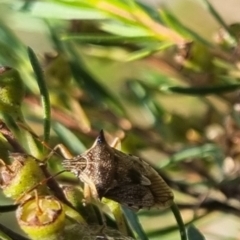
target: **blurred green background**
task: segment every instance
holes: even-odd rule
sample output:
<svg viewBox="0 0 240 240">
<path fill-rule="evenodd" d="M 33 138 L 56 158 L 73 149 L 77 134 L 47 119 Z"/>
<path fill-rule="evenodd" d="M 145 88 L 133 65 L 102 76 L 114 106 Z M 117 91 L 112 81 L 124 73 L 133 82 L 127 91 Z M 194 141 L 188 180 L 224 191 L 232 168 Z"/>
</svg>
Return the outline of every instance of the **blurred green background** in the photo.
<svg viewBox="0 0 240 240">
<path fill-rule="evenodd" d="M 29 124 L 39 136 L 43 136 L 43 114 L 38 87 L 27 53 L 27 46 L 31 47 L 37 55 L 43 70 L 51 101 L 51 126 L 50 147 L 62 141 L 75 155 L 83 152 L 85 148 L 90 147 L 100 129 L 104 129 L 110 142 L 115 137 L 122 139 L 122 150 L 139 156 L 156 167 L 173 190 L 185 224 L 193 224 L 208 240 L 227 240 L 240 239 L 239 217 L 240 203 L 239 170 L 240 112 L 239 79 L 240 75 L 239 46 L 240 26 L 234 16 L 237 6 L 232 5 L 233 12 L 227 9 L 229 16 L 223 15 L 224 9 L 219 10 L 220 3 L 212 5 L 207 1 L 172 1 L 153 6 L 129 0 L 121 1 L 102 0 L 74 1 L 15 1 L 0 1 L 0 65 L 11 66 L 19 71 L 26 87 L 26 94 L 22 107 L 25 118 Z M 179 238 L 176 223 L 171 211 L 151 209 L 150 211 L 139 211 L 138 216 L 148 238 L 172 240 Z M 7 221 L 4 215 L 3 223 Z"/>
</svg>

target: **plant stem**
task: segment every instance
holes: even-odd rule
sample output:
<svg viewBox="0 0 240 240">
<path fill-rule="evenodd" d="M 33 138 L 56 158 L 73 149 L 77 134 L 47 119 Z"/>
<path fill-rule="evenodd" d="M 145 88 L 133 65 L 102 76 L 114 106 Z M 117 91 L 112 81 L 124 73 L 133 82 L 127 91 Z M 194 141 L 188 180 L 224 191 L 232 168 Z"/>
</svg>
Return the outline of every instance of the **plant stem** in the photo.
<svg viewBox="0 0 240 240">
<path fill-rule="evenodd" d="M 171 207 L 171 209 L 174 215 L 177 222 L 180 234 L 181 240 L 188 240 L 185 227 L 184 223 L 182 219 L 182 217 L 178 208 L 178 207 L 174 201 Z"/>
</svg>

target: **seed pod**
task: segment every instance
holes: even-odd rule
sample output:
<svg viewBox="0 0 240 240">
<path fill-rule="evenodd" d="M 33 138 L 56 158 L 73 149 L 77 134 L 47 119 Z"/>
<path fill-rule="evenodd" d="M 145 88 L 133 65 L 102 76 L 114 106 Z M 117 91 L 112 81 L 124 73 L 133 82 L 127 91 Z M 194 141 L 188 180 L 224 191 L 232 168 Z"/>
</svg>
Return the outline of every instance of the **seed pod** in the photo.
<svg viewBox="0 0 240 240">
<path fill-rule="evenodd" d="M 93 206 L 89 204 L 85 205 L 83 203 L 83 192 L 78 187 L 72 186 L 64 186 L 63 189 L 65 195 L 68 201 L 79 211 L 86 221 L 87 223 L 92 224 L 97 224 L 98 222 L 98 220 L 95 212 Z"/>
<path fill-rule="evenodd" d="M 33 240 L 55 240 L 64 239 L 63 234 L 65 223 L 65 213 L 63 210 L 62 205 L 59 200 L 51 196 L 41 196 L 37 198 L 33 197 L 22 203 L 18 208 L 16 212 L 17 221 L 24 232 Z"/>
<path fill-rule="evenodd" d="M 7 165 L 3 164 L 0 168 L 0 185 L 3 190 L 4 194 L 8 197 L 10 197 L 15 200 L 22 196 L 29 190 L 40 182 L 45 178 L 43 173 L 39 165 L 34 158 L 28 155 L 20 154 L 18 153 L 11 156 L 15 159 L 11 165 Z M 46 185 L 38 185 L 37 190 L 41 193 L 46 193 L 47 189 Z"/>
</svg>

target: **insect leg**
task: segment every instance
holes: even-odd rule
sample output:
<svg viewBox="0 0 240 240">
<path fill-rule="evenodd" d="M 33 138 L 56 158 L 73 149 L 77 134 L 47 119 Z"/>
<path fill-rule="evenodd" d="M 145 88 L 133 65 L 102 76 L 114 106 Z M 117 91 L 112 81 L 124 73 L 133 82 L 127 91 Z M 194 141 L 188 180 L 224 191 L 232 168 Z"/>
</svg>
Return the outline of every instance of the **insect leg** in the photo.
<svg viewBox="0 0 240 240">
<path fill-rule="evenodd" d="M 59 150 L 61 154 L 65 159 L 69 159 L 69 160 L 73 158 L 72 154 L 69 151 L 63 144 L 57 144 L 44 159 L 43 162 L 46 162 L 50 157 L 51 159 L 52 155 L 57 153 L 57 150 Z"/>
<path fill-rule="evenodd" d="M 115 148 L 119 150 L 121 149 L 121 141 L 117 136 L 112 142 L 110 145 L 112 148 Z"/>
</svg>

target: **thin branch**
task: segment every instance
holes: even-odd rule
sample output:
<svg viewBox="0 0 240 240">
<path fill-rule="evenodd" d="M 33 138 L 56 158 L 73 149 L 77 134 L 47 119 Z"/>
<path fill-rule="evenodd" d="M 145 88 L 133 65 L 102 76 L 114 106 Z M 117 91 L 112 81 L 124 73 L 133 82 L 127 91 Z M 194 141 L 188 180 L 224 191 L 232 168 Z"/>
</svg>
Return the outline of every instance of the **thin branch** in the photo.
<svg viewBox="0 0 240 240">
<path fill-rule="evenodd" d="M 0 132 L 12 147 L 13 147 L 14 151 L 21 153 L 26 153 L 26 152 L 22 146 L 20 145 L 16 139 L 13 134 L 2 120 L 0 120 Z"/>
</svg>

